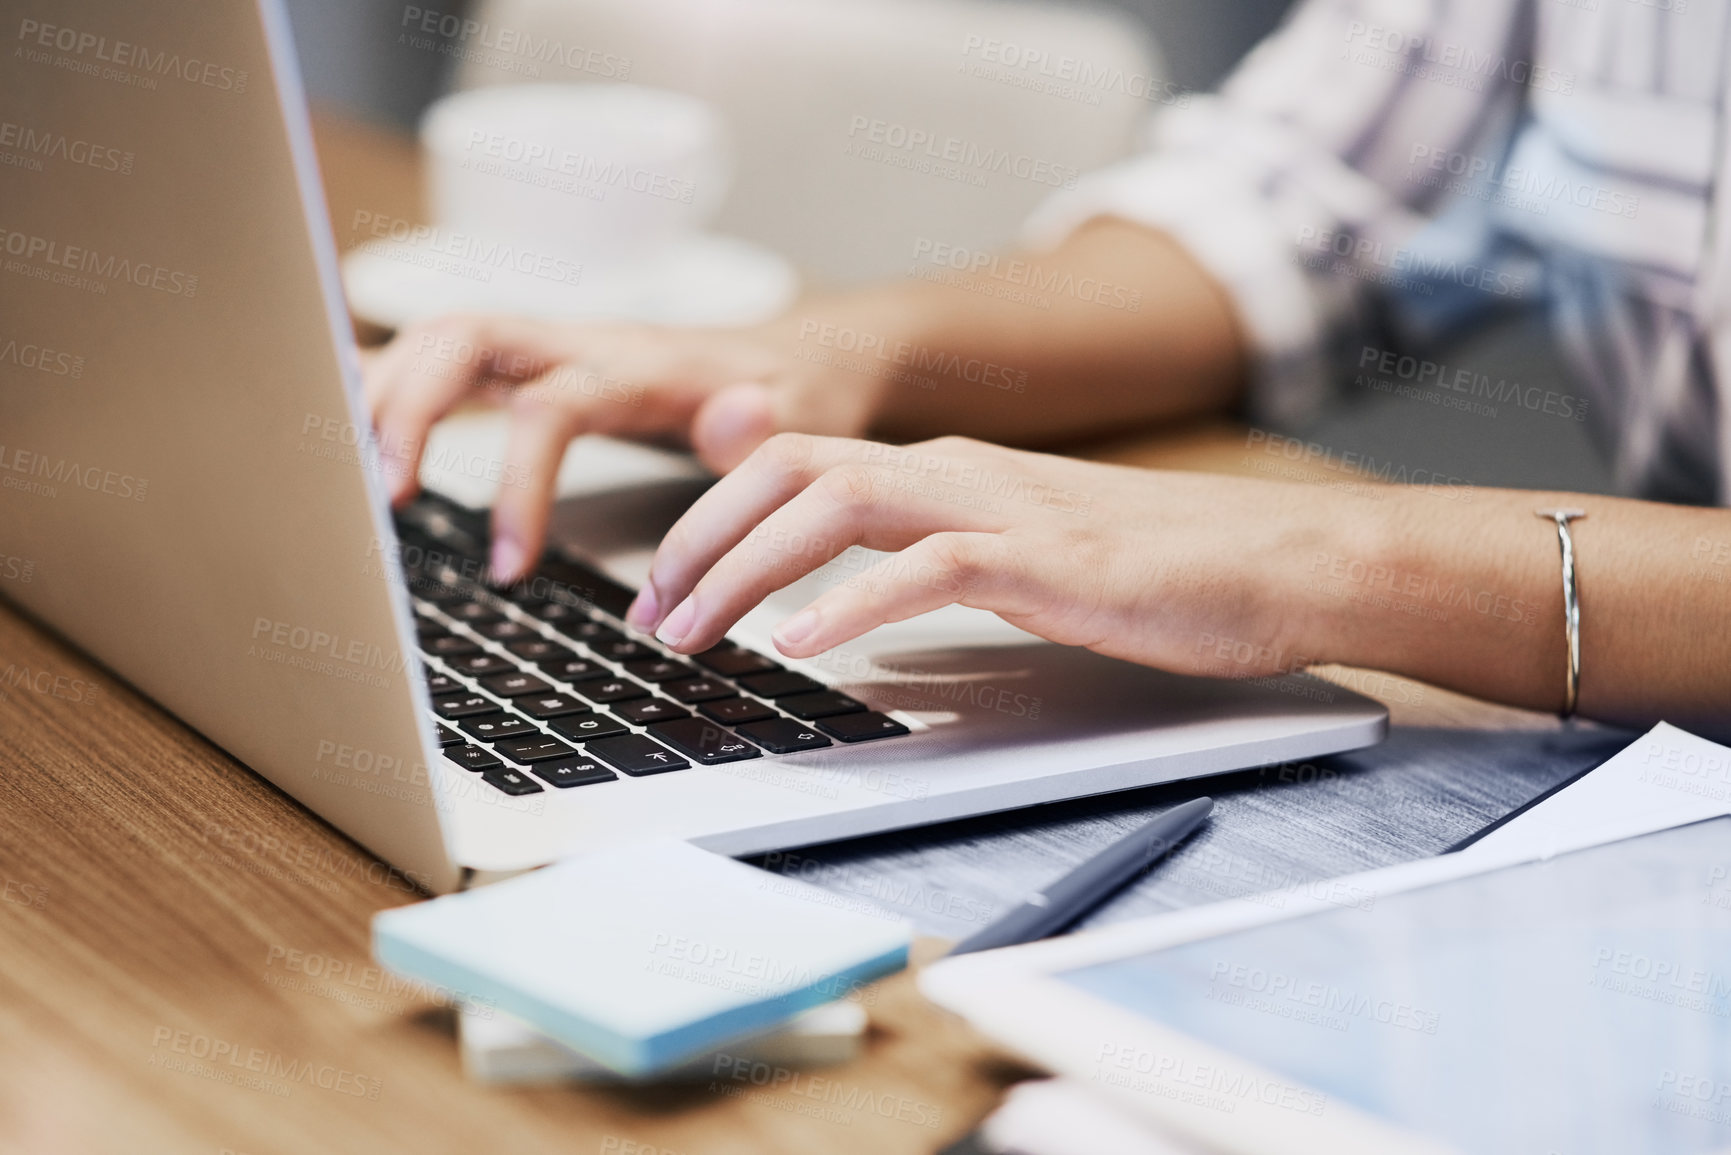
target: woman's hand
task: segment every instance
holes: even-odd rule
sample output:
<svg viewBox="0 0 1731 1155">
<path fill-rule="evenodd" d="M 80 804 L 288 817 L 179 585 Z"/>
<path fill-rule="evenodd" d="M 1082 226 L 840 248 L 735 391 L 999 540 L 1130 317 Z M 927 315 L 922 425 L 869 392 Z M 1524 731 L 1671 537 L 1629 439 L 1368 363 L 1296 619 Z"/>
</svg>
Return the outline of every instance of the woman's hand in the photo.
<svg viewBox="0 0 1731 1155">
<path fill-rule="evenodd" d="M 771 438 L 695 503 L 665 538 L 628 620 L 682 653 L 704 650 L 763 598 L 856 545 L 891 553 L 858 577 L 827 591 L 775 630 L 775 643 L 789 657 L 809 657 L 886 624 L 954 603 L 981 608 L 1044 638 L 1175 671 L 1258 675 L 1326 657 L 1313 651 L 1300 658 L 1288 592 L 1327 533 L 1328 498 L 1309 486 L 1108 466 L 947 437 L 902 448 L 843 438 L 782 434 Z M 1218 656 L 1218 639 L 1232 639 L 1225 665 Z"/>
<path fill-rule="evenodd" d="M 414 497 L 421 454 L 431 427 L 461 402 L 474 398 L 506 407 L 511 417 L 504 466 L 526 484 L 501 487 L 493 513 L 492 571 L 499 581 L 515 580 L 541 553 L 558 467 L 570 439 L 587 432 L 689 444 L 709 468 L 725 473 L 777 430 L 800 429 L 843 435 L 862 434 L 879 404 L 882 382 L 799 359 L 786 323 L 739 331 L 675 329 L 645 325 L 561 323 L 481 316 L 452 316 L 407 329 L 366 361 L 365 391 L 396 505 Z"/>
<path fill-rule="evenodd" d="M 1236 394 L 1243 359 L 1225 296 L 1179 244 L 1140 226 L 1103 219 L 1081 229 L 1058 250 L 1026 258 L 1062 284 L 1112 285 L 1124 309 L 1061 293 L 1039 311 L 969 286 L 912 281 L 803 299 L 785 316 L 755 328 L 730 331 L 456 316 L 409 328 L 366 363 L 366 393 L 396 503 L 413 496 L 422 448 L 432 424 L 466 399 L 489 400 L 510 410 L 510 434 L 503 467 L 526 483 L 502 487 L 493 512 L 495 577 L 513 581 L 539 556 L 561 456 L 571 438 L 590 431 L 689 445 L 712 470 L 727 472 L 776 431 L 857 437 L 871 430 L 903 439 L 957 431 L 1031 445 L 1217 408 Z"/>
<path fill-rule="evenodd" d="M 1582 604 L 1582 714 L 1642 726 L 1662 717 L 1726 735 L 1731 706 L 1727 586 L 1731 553 L 1731 513 L 1588 495 L 1368 482 L 1331 486 L 1108 466 L 946 437 L 901 448 L 850 439 L 783 434 L 771 438 L 695 503 L 665 538 L 628 620 L 684 654 L 705 650 L 761 599 L 856 545 L 890 553 L 865 572 L 829 589 L 774 631 L 777 648 L 790 657 L 807 658 L 885 624 L 953 603 L 982 608 L 1051 641 L 1186 674 L 1258 676 L 1330 662 L 1391 672 L 1532 710 L 1558 707 L 1566 668 L 1557 530 L 1534 510 L 1580 505 L 1590 512 L 1573 526 Z"/>
</svg>

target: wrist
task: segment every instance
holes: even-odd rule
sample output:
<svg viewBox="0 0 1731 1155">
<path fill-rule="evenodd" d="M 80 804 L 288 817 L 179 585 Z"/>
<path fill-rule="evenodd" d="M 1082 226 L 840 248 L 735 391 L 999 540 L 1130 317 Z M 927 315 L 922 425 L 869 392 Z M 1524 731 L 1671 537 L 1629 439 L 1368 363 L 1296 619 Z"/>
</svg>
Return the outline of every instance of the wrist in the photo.
<svg viewBox="0 0 1731 1155">
<path fill-rule="evenodd" d="M 840 293 L 813 293 L 801 297 L 786 312 L 758 327 L 756 334 L 797 359 L 820 365 L 820 351 L 871 361 L 891 357 L 898 347 L 915 345 L 920 338 L 922 314 L 918 301 L 910 301 L 900 287 Z"/>
<path fill-rule="evenodd" d="M 1305 565 L 1302 643 L 1313 660 L 1402 674 L 1426 682 L 1532 708 L 1555 709 L 1562 694 L 1562 614 L 1555 530 L 1532 514 L 1543 502 L 1541 495 L 1507 491 L 1388 486 L 1361 498 L 1345 498 L 1354 508 L 1328 510 L 1327 545 Z"/>
<path fill-rule="evenodd" d="M 1321 664 L 1376 665 L 1379 650 L 1388 639 L 1377 629 L 1378 611 L 1392 602 L 1391 583 L 1397 585 L 1408 562 L 1398 515 L 1391 512 L 1383 494 L 1360 496 L 1325 490 L 1319 494 L 1313 486 L 1279 483 L 1289 492 L 1282 540 L 1264 557 L 1280 559 L 1277 564 L 1260 565 L 1266 581 L 1265 596 L 1281 626 L 1278 634 L 1290 671 Z"/>
</svg>

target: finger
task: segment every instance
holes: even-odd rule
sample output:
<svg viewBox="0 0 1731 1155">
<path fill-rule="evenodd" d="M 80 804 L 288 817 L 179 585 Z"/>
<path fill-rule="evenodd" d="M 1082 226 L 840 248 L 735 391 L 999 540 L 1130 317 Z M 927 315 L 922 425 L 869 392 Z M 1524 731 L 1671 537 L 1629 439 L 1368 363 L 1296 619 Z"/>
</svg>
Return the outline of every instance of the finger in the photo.
<svg viewBox="0 0 1731 1155">
<path fill-rule="evenodd" d="M 370 413 L 376 418 L 379 404 L 396 380 L 398 363 L 406 359 L 406 332 L 399 332 L 386 344 L 375 349 L 362 351 L 361 362 L 364 401 Z"/>
<path fill-rule="evenodd" d="M 861 437 L 870 419 L 873 397 L 863 390 L 814 389 L 797 385 L 753 382 L 726 387 L 706 398 L 693 419 L 690 440 L 699 459 L 718 474 L 730 472 L 772 435 L 785 430 L 846 437 Z"/>
<path fill-rule="evenodd" d="M 363 356 L 363 397 L 376 419 L 385 401 L 400 388 L 413 367 L 430 359 L 436 351 L 445 351 L 444 360 L 455 362 L 457 350 L 469 350 L 469 367 L 475 368 L 473 331 L 479 324 L 478 319 L 460 315 L 451 315 L 410 326 L 398 331 L 385 345 Z"/>
<path fill-rule="evenodd" d="M 371 363 L 365 374 L 366 393 L 376 435 L 381 468 L 388 478 L 391 503 L 400 505 L 419 490 L 418 471 L 427 435 L 433 424 L 472 391 L 481 372 L 475 359 L 436 361 L 416 355 L 425 334 L 410 331 L 402 334 Z"/>
<path fill-rule="evenodd" d="M 784 433 L 767 440 L 744 463 L 700 497 L 667 533 L 652 563 L 650 576 L 626 616 L 638 628 L 653 631 L 688 594 L 707 570 L 774 511 L 829 469 L 852 463 L 875 464 L 898 478 L 904 491 L 941 494 L 952 488 L 944 477 L 955 465 L 958 476 L 990 459 L 995 451 L 972 443 L 944 439 L 905 448 L 854 440 Z"/>
<path fill-rule="evenodd" d="M 858 579 L 827 591 L 774 630 L 772 637 L 781 653 L 792 658 L 810 657 L 859 636 L 880 625 L 901 621 L 955 602 L 1009 616 L 1026 616 L 1042 608 L 1039 584 L 1019 561 L 1011 539 L 1002 533 L 944 532 L 927 536 L 877 564 Z"/>
<path fill-rule="evenodd" d="M 677 604 L 656 633 L 662 641 L 678 651 L 696 652 L 720 641 L 726 630 L 770 593 L 815 570 L 854 545 L 880 550 L 899 550 L 924 537 L 946 530 L 980 531 L 994 528 L 988 514 L 949 502 L 926 488 L 905 488 L 901 476 L 873 465 L 852 462 L 832 468 L 773 512 L 715 562 Z"/>
<path fill-rule="evenodd" d="M 642 629 L 653 631 L 715 561 L 769 514 L 807 486 L 823 470 L 834 464 L 864 457 L 867 443 L 789 433 L 770 437 L 739 466 L 698 498 L 666 534 L 651 565 L 650 577 L 627 612 L 627 622 Z"/>
<path fill-rule="evenodd" d="M 542 554 L 560 465 L 568 444 L 582 428 L 580 412 L 533 402 L 514 405 L 501 474 L 501 482 L 492 511 L 489 579 L 501 585 L 519 580 L 532 570 Z"/>
<path fill-rule="evenodd" d="M 705 466 L 718 473 L 729 473 L 778 430 L 772 393 L 766 385 L 747 383 L 721 389 L 704 401 L 693 418 L 690 436 L 693 450 Z"/>
<path fill-rule="evenodd" d="M 392 502 L 400 504 L 418 491 L 418 470 L 430 428 L 466 397 L 491 380 L 524 380 L 543 373 L 555 356 L 547 344 L 547 335 L 532 324 L 507 318 L 452 316 L 409 329 L 399 334 L 365 369 L 365 392 L 377 434 L 382 468 L 392 477 Z"/>
<path fill-rule="evenodd" d="M 491 567 L 493 580 L 510 583 L 530 571 L 544 548 L 547 522 L 556 493 L 558 472 L 569 443 L 582 432 L 627 435 L 661 431 L 668 419 L 654 406 L 643 406 L 640 393 L 578 365 L 562 364 L 515 389 L 510 402 L 511 426 L 501 470 L 501 485 L 493 511 Z"/>
</svg>

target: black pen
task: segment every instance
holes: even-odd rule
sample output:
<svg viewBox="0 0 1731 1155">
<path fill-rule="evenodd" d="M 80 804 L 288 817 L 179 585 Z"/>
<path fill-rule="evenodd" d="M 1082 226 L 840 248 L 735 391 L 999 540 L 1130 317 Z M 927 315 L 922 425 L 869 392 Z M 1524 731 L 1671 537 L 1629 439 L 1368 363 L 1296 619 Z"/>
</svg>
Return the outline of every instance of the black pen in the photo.
<svg viewBox="0 0 1731 1155">
<path fill-rule="evenodd" d="M 1174 849 L 1207 818 L 1213 807 L 1212 799 L 1204 796 L 1165 811 L 1044 889 L 1033 894 L 1013 910 L 955 946 L 950 954 L 962 954 L 1029 942 L 1052 935 L 1093 909 L 1138 873 Z"/>
</svg>

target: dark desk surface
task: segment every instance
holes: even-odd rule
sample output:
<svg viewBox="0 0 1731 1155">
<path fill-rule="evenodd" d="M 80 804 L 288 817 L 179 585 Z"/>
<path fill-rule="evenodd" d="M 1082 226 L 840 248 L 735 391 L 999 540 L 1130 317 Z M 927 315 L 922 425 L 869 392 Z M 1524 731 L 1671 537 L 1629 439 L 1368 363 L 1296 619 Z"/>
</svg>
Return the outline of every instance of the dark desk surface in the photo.
<svg viewBox="0 0 1731 1155">
<path fill-rule="evenodd" d="M 52 635 L 0 603 L 0 734 L 0 1152 L 232 1153 L 558 1151 L 690 1155 L 930 1152 L 968 1131 L 1024 1069 L 919 999 L 906 974 L 875 987 L 871 1036 L 860 1060 L 821 1072 L 825 1096 L 761 1092 L 731 1097 L 705 1087 L 632 1093 L 576 1089 L 486 1090 L 462 1079 L 447 1013 L 414 999 L 381 996 L 368 978 L 367 925 L 372 912 L 414 899 L 385 866 Z M 1378 682 L 1400 727 L 1389 744 L 1361 754 L 1209 781 L 1221 805 L 1209 830 L 1098 917 L 1111 919 L 1303 881 L 1434 852 L 1609 751 L 1616 738 L 1399 681 Z M 901 910 L 932 935 L 960 934 L 1157 807 L 1203 790 L 1177 785 L 800 852 L 778 864 L 820 884 Z M 327 121 L 319 140 L 339 234 L 355 206 L 415 216 L 414 153 L 399 141 Z M 1091 456 L 1142 464 L 1227 470 L 1241 468 L 1243 432 L 1220 426 L 1092 448 Z M 1351 670 L 1324 672 L 1361 685 Z"/>
<path fill-rule="evenodd" d="M 1167 860 L 1081 924 L 1095 926 L 1221 899 L 1267 893 L 1275 906 L 1308 883 L 1439 853 L 1574 774 L 1598 764 L 1633 739 L 1630 733 L 1587 727 L 1500 731 L 1398 726 L 1380 746 L 1355 753 L 1076 801 L 776 854 L 755 860 L 762 867 L 799 878 L 851 899 L 873 902 L 908 919 L 924 934 L 960 939 L 1160 810 L 1206 793 L 1217 801 L 1210 822 Z"/>
</svg>

